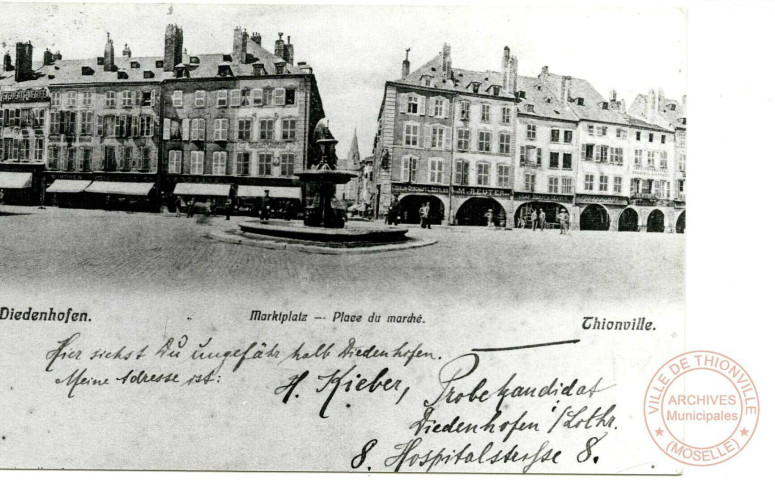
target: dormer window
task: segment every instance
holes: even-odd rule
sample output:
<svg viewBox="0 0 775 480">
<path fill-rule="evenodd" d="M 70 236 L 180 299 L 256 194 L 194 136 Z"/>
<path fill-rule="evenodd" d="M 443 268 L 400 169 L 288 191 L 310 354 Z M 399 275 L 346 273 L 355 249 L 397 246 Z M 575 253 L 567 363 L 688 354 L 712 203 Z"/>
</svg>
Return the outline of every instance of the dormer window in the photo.
<svg viewBox="0 0 775 480">
<path fill-rule="evenodd" d="M 530 113 L 534 113 L 534 105 L 532 104 L 526 104 L 525 106 L 526 112 Z"/>
<path fill-rule="evenodd" d="M 481 84 L 478 82 L 472 82 L 470 85 L 471 89 L 473 93 L 479 93 L 479 91 Z"/>
<path fill-rule="evenodd" d="M 501 87 L 496 85 L 494 86 L 493 87 L 493 95 L 498 96 L 500 95 L 500 91 Z"/>
<path fill-rule="evenodd" d="M 607 102 L 602 102 L 601 106 L 603 110 L 608 110 L 609 108 L 609 103 Z"/>
<path fill-rule="evenodd" d="M 82 75 L 85 76 L 89 76 L 94 74 L 94 70 L 91 67 L 87 66 L 82 66 L 81 69 Z"/>
<path fill-rule="evenodd" d="M 131 61 L 130 66 L 134 69 L 140 68 L 140 63 L 136 61 Z"/>
<path fill-rule="evenodd" d="M 222 64 L 218 66 L 218 76 L 223 77 L 229 76 L 233 76 L 232 73 L 230 65 L 226 64 Z"/>
<path fill-rule="evenodd" d="M 191 64 L 197 64 L 197 66 L 200 62 L 200 61 L 199 57 L 193 56 L 191 56 L 189 60 Z"/>
<path fill-rule="evenodd" d="M 275 64 L 275 74 L 280 75 L 286 73 L 285 64 L 285 62 L 278 62 L 276 63 Z"/>
<path fill-rule="evenodd" d="M 545 100 L 546 103 L 549 104 L 551 103 L 551 97 L 547 97 Z"/>
<path fill-rule="evenodd" d="M 97 57 L 97 65 L 100 66 L 104 65 L 104 57 Z"/>
<path fill-rule="evenodd" d="M 526 92 L 522 90 L 521 90 L 517 92 L 517 98 L 524 99 L 526 98 Z"/>
<path fill-rule="evenodd" d="M 432 86 L 432 77 L 427 75 L 425 76 L 423 76 L 421 80 L 423 86 L 430 87 Z"/>
<path fill-rule="evenodd" d="M 253 66 L 253 72 L 255 76 L 259 76 L 266 75 L 267 73 L 262 63 L 254 63 Z"/>
<path fill-rule="evenodd" d="M 151 71 L 149 70 L 145 70 L 143 73 L 143 78 L 147 79 L 152 78 L 154 78 L 155 74 Z"/>
<path fill-rule="evenodd" d="M 164 67 L 164 63 L 163 60 L 156 60 L 155 65 L 156 68 L 162 68 Z"/>
<path fill-rule="evenodd" d="M 674 111 L 676 110 L 676 104 L 669 104 L 668 106 L 669 110 Z"/>
<path fill-rule="evenodd" d="M 232 60 L 232 56 L 229 54 L 223 54 L 222 61 L 225 62 L 231 62 Z"/>
<path fill-rule="evenodd" d="M 117 72 L 117 78 L 121 80 L 125 80 L 128 79 L 128 75 L 126 71 L 122 70 L 121 70 Z"/>
<path fill-rule="evenodd" d="M 536 90 L 540 91 L 542 90 L 542 86 L 540 84 L 536 84 L 535 86 Z"/>
<path fill-rule="evenodd" d="M 582 106 L 584 106 L 584 98 L 580 97 L 576 99 L 576 101 L 577 105 Z"/>
</svg>

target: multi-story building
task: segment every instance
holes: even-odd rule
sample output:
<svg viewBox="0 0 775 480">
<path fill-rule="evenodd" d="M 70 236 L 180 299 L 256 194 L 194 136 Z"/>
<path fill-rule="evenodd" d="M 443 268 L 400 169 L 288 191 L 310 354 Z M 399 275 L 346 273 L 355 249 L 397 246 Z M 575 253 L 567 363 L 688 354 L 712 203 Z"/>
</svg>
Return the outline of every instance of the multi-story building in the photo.
<svg viewBox="0 0 775 480">
<path fill-rule="evenodd" d="M 674 128 L 656 121 L 627 114 L 624 101 L 617 99 L 615 90 L 607 100 L 584 79 L 550 73 L 546 66 L 537 77 L 517 76 L 517 61 L 505 47 L 500 72 L 474 72 L 452 68 L 447 44 L 442 52 L 427 64 L 410 73 L 408 57 L 404 62 L 401 80 L 386 83 L 375 147 L 377 159 L 375 212 L 383 216 L 392 202 L 400 202 L 404 221 L 413 222 L 421 203 L 430 202 L 438 220 L 459 224 L 485 224 L 485 215 L 490 209 L 503 226 L 529 224 L 531 212 L 543 210 L 550 225 L 556 223 L 557 214 L 564 210 L 571 214 L 572 227 L 587 230 L 673 231 L 675 224 L 675 163 Z M 450 144 L 444 132 L 450 125 L 454 128 Z M 448 114 L 445 108 L 445 101 L 455 106 Z M 452 162 L 452 175 L 447 177 L 449 157 Z M 440 106 L 429 114 L 430 104 Z"/>
<path fill-rule="evenodd" d="M 31 44 L 17 45 L 17 66 L 12 66 L 9 54 L 5 57 L 4 76 L 0 81 L 4 111 L 3 146 L 8 156 L 0 155 L 0 188 L 16 183 L 32 192 L 23 197 L 29 200 L 46 191 L 45 203 L 123 208 L 157 209 L 162 204 L 174 205 L 174 197 L 205 197 L 222 202 L 230 195 L 239 203 L 248 205 L 260 197 L 280 210 L 288 202 L 298 212 L 303 195 L 298 181 L 292 174 L 305 168 L 312 148 L 312 130 L 324 114 L 312 69 L 304 63 L 294 64 L 294 46 L 280 34 L 272 53 L 261 46 L 261 34 L 235 29 L 231 54 L 189 55 L 183 47 L 182 28 L 169 24 L 164 36 L 164 56 L 135 58 L 126 44 L 120 57 L 115 56 L 112 39 L 107 40 L 103 56 L 81 60 L 66 60 L 46 50 L 43 64 L 33 69 Z M 15 175 L 26 168 L 33 175 Z"/>
</svg>

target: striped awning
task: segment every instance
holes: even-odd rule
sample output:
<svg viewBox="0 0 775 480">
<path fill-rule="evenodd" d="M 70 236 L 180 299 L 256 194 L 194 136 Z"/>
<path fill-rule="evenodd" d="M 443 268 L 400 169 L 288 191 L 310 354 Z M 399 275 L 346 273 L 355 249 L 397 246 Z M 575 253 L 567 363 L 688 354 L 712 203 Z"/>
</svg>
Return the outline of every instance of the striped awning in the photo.
<svg viewBox="0 0 775 480">
<path fill-rule="evenodd" d="M 154 185 L 154 183 L 146 182 L 122 182 L 100 181 L 93 181 L 85 190 L 86 192 L 91 193 L 142 196 L 147 196 Z"/>
<path fill-rule="evenodd" d="M 268 192 L 270 198 L 286 198 L 301 199 L 301 188 L 299 187 L 258 186 L 249 185 L 239 185 L 237 195 L 239 197 L 265 197 L 267 192 Z"/>
<path fill-rule="evenodd" d="M 229 196 L 232 185 L 226 184 L 187 183 L 177 183 L 172 195 L 198 196 Z"/>
<path fill-rule="evenodd" d="M 32 181 L 32 172 L 0 172 L 0 189 L 22 189 L 31 187 Z"/>
<path fill-rule="evenodd" d="M 92 182 L 89 180 L 74 180 L 56 179 L 46 190 L 47 193 L 79 193 L 84 191 Z"/>
</svg>

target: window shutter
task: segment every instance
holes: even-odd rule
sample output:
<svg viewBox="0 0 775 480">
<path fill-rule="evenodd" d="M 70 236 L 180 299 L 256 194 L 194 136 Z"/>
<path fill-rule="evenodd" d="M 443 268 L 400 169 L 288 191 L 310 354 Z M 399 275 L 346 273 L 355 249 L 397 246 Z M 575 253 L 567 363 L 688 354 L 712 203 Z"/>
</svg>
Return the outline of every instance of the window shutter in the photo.
<svg viewBox="0 0 775 480">
<path fill-rule="evenodd" d="M 104 136 L 104 117 L 100 115 L 97 115 L 96 120 L 97 136 L 101 137 Z M 52 122 L 52 131 L 54 126 L 53 123 L 55 122 Z"/>
<path fill-rule="evenodd" d="M 188 141 L 189 139 L 190 125 L 190 119 L 183 119 L 182 122 L 182 140 L 184 141 Z"/>
<path fill-rule="evenodd" d="M 524 146 L 520 146 L 520 165 L 525 165 L 526 163 L 526 147 Z"/>
<path fill-rule="evenodd" d="M 444 100 L 443 98 L 442 109 L 442 114 L 443 118 L 448 118 L 449 114 L 449 100 L 445 98 Z"/>
<path fill-rule="evenodd" d="M 224 132 L 223 139 L 226 140 L 228 139 L 229 131 L 229 120 L 227 119 L 223 119 L 222 128 L 223 126 Z"/>
<path fill-rule="evenodd" d="M 426 103 L 426 97 L 424 96 L 418 96 L 418 115 L 425 115 Z"/>
<path fill-rule="evenodd" d="M 132 128 L 131 132 L 132 132 L 131 136 L 134 137 L 138 137 L 140 132 L 140 118 L 138 115 L 134 115 L 132 121 Z"/>
<path fill-rule="evenodd" d="M 165 140 L 169 140 L 170 138 L 171 123 L 170 119 L 166 118 L 163 121 L 163 139 Z"/>
<path fill-rule="evenodd" d="M 445 150 L 451 150 L 452 148 L 452 128 L 450 127 L 445 127 L 444 130 L 444 141 L 443 145 Z"/>
<path fill-rule="evenodd" d="M 401 94 L 400 95 L 400 102 L 399 100 L 400 108 L 400 113 L 406 113 L 407 111 L 408 99 L 408 95 L 405 93 Z"/>
<path fill-rule="evenodd" d="M 542 148 L 537 148 L 537 159 L 536 161 L 537 165 L 541 165 L 542 163 Z"/>
<path fill-rule="evenodd" d="M 424 147 L 426 148 L 430 148 L 431 146 L 431 136 L 432 128 L 430 125 L 426 125 L 425 128 L 425 134 Z"/>
<path fill-rule="evenodd" d="M 205 119 L 199 119 L 199 136 L 200 136 L 199 140 L 204 141 L 207 139 L 206 134 L 206 123 Z"/>
</svg>

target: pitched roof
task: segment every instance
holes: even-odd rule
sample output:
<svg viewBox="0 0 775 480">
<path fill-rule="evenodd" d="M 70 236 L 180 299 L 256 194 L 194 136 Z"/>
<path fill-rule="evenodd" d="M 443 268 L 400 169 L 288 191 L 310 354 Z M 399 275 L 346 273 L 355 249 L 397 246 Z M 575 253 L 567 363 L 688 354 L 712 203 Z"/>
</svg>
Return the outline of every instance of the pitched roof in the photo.
<svg viewBox="0 0 775 480">
<path fill-rule="evenodd" d="M 521 76 L 517 76 L 517 90 L 525 92 L 525 98 L 519 99 L 517 109 L 519 115 L 525 115 L 577 122 L 579 118 L 569 106 L 562 105 L 558 96 L 538 79 L 534 77 Z M 533 105 L 533 112 L 528 112 L 527 105 Z"/>
<path fill-rule="evenodd" d="M 610 103 L 608 99 L 604 98 L 588 81 L 579 78 L 571 77 L 569 95 L 574 101 L 569 103 L 570 107 L 580 120 L 587 120 L 592 121 L 627 125 L 628 121 L 625 115 L 613 108 L 603 109 L 603 103 Z M 559 97 L 561 89 L 563 76 L 549 73 L 539 75 L 554 91 Z M 579 98 L 584 98 L 584 105 L 579 105 L 575 100 Z"/>
<path fill-rule="evenodd" d="M 670 99 L 664 99 L 664 104 L 659 113 L 674 127 L 681 128 L 686 128 L 686 123 L 687 113 L 682 102 Z M 675 109 L 673 111 L 670 107 L 671 105 L 675 105 Z M 683 122 L 679 121 L 683 118 Z"/>
</svg>

